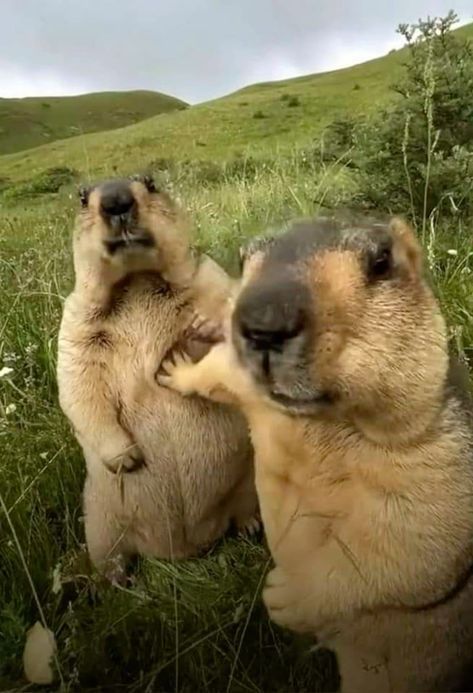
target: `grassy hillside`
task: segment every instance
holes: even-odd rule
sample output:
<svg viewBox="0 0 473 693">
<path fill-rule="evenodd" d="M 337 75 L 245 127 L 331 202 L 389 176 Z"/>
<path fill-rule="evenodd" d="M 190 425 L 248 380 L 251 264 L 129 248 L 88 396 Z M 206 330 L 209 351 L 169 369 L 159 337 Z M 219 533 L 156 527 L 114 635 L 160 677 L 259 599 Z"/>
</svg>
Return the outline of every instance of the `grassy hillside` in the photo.
<svg viewBox="0 0 473 693">
<path fill-rule="evenodd" d="M 14 180 L 25 180 L 33 174 L 52 166 L 69 166 L 79 170 L 85 177 L 143 168 L 158 158 L 191 159 L 228 158 L 236 154 L 249 152 L 270 154 L 309 142 L 333 119 L 344 114 L 368 114 L 395 97 L 389 88 L 400 73 L 405 54 L 401 49 L 374 60 L 345 69 L 288 80 L 254 85 L 216 100 L 149 119 L 134 125 L 111 131 L 92 134 L 55 142 L 26 152 L 0 157 L 0 177 Z M 464 36 L 473 37 L 473 23 L 456 30 Z"/>
<path fill-rule="evenodd" d="M 46 97 L 15 99 L 0 98 L 0 155 L 38 146 L 52 141 L 76 136 L 80 134 L 114 129 L 135 123 L 149 117 L 183 108 L 187 105 L 178 99 L 164 94 L 148 91 L 130 91 L 126 92 L 107 92 L 65 97 Z"/>
<path fill-rule="evenodd" d="M 158 157 L 189 158 L 193 159 L 227 157 L 250 149 L 259 152 L 289 147 L 296 143 L 309 140 L 320 132 L 321 128 L 338 115 L 350 112 L 364 113 L 391 98 L 388 88 L 400 66 L 401 57 L 398 52 L 385 57 L 348 69 L 281 82 L 253 86 L 219 99 L 192 107 L 184 111 L 170 113 L 113 131 L 102 132 L 55 142 L 36 149 L 0 158 L 0 175 L 17 180 L 50 166 L 69 166 L 93 175 L 110 172 L 126 163 L 130 168 L 141 167 Z"/>
</svg>

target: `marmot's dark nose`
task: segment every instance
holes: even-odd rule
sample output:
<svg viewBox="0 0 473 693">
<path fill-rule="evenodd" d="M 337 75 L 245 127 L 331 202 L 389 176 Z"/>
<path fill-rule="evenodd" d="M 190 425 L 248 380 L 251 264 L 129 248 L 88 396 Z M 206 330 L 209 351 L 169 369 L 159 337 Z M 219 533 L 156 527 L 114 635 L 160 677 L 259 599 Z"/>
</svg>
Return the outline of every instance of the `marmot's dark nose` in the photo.
<svg viewBox="0 0 473 693">
<path fill-rule="evenodd" d="M 118 180 L 104 183 L 101 187 L 100 192 L 100 206 L 103 213 L 108 216 L 119 216 L 129 213 L 135 204 L 135 200 L 131 190 L 129 181 L 124 181 Z"/>
<path fill-rule="evenodd" d="M 278 285 L 252 287 L 240 297 L 234 316 L 235 326 L 249 347 L 255 351 L 275 351 L 282 352 L 289 341 L 298 336 L 306 327 L 306 315 L 307 301 L 305 287 L 295 282 L 282 282 Z"/>
</svg>

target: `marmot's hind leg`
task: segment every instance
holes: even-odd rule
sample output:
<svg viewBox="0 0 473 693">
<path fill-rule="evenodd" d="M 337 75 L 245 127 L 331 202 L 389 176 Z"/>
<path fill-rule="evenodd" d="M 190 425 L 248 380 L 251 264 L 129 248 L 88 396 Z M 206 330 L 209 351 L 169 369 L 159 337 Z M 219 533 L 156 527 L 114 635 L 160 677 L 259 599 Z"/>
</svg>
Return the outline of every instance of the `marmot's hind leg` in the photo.
<svg viewBox="0 0 473 693">
<path fill-rule="evenodd" d="M 107 578 L 111 583 L 122 584 L 126 581 L 126 563 L 130 554 L 127 550 L 126 531 L 112 514 L 107 511 L 105 501 L 89 489 L 86 483 L 84 494 L 85 526 L 85 532 L 87 547 L 90 559 L 95 568 Z"/>
</svg>

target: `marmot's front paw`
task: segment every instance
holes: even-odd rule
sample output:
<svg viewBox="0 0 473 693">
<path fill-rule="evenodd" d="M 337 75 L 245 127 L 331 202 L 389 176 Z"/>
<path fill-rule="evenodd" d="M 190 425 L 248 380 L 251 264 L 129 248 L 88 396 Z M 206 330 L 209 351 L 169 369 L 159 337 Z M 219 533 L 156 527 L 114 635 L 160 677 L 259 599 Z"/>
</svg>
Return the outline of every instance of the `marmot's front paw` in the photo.
<svg viewBox="0 0 473 693">
<path fill-rule="evenodd" d="M 192 361 L 189 355 L 181 351 L 176 350 L 171 352 L 162 363 L 157 374 L 157 381 L 159 385 L 176 391 L 184 395 L 188 395 L 192 393 L 192 389 L 189 380 L 189 374 L 195 366 Z"/>
<path fill-rule="evenodd" d="M 263 601 L 267 609 L 271 620 L 280 626 L 299 633 L 307 633 L 315 630 L 310 624 L 310 620 L 312 615 L 310 611 L 310 604 L 305 602 L 303 593 L 302 596 L 296 586 L 291 583 L 287 576 L 281 568 L 276 567 L 268 573 L 265 586 L 263 592 Z"/>
<path fill-rule="evenodd" d="M 111 288 L 133 273 L 150 270 L 154 270 L 159 266 L 158 261 L 158 255 L 156 250 L 147 246 L 132 242 L 126 243 L 123 240 L 123 245 L 118 245 L 112 255 L 106 241 L 105 240 L 103 247 L 102 254 L 98 260 L 99 264 L 99 271 L 100 285 Z M 115 240 L 119 244 L 121 239 L 111 239 L 110 243 Z M 93 264 L 97 267 L 97 259 Z"/>
<path fill-rule="evenodd" d="M 110 441 L 107 445 L 102 447 L 101 454 L 101 459 L 108 470 L 115 474 L 120 471 L 127 472 L 134 471 L 145 464 L 144 456 L 138 446 L 129 438 L 124 434 L 120 440 L 116 440 Z"/>
</svg>

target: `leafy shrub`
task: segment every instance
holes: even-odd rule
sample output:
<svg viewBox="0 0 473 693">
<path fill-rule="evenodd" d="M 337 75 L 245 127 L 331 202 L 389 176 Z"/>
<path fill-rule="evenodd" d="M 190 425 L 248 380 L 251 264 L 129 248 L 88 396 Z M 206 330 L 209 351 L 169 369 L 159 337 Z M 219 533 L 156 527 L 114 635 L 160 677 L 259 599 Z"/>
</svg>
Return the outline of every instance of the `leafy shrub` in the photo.
<svg viewBox="0 0 473 693">
<path fill-rule="evenodd" d="M 300 99 L 296 96 L 291 96 L 287 101 L 287 106 L 290 107 L 297 107 L 301 105 Z"/>
<path fill-rule="evenodd" d="M 361 121 L 357 118 L 352 116 L 346 116 L 335 119 L 325 130 L 323 138 L 324 143 L 322 157 L 324 161 L 332 161 L 339 160 L 347 163 L 353 155 L 352 151 L 355 146 L 357 129 L 360 125 Z M 320 146 L 319 148 L 319 159 L 320 157 Z"/>
<path fill-rule="evenodd" d="M 263 119 L 267 117 L 265 113 L 261 110 L 257 110 L 257 111 L 253 113 L 253 118 L 256 119 Z"/>
<path fill-rule="evenodd" d="M 6 199 L 20 199 L 24 197 L 56 193 L 64 186 L 75 182 L 79 179 L 79 174 L 76 170 L 66 167 L 52 167 L 36 175 L 28 182 L 9 186 L 5 192 Z"/>
<path fill-rule="evenodd" d="M 37 194 L 52 193 L 57 193 L 63 185 L 68 185 L 75 182 L 78 178 L 79 174 L 76 170 L 66 167 L 53 167 L 46 170 L 31 181 L 32 192 Z"/>
<path fill-rule="evenodd" d="M 408 57 L 402 78 L 393 88 L 398 97 L 391 106 L 364 123 L 348 118 L 334 122 L 326 131 L 328 157 L 340 156 L 344 147 L 351 150 L 358 171 L 362 198 L 370 204 L 392 211 L 409 212 L 415 221 L 422 218 L 424 227 L 428 217 L 441 208 L 459 215 L 473 214 L 473 99 L 473 47 L 471 43 L 453 33 L 452 28 L 457 21 L 456 15 L 451 11 L 445 18 L 435 18 L 412 25 L 400 25 L 398 31 L 407 41 Z"/>
</svg>

